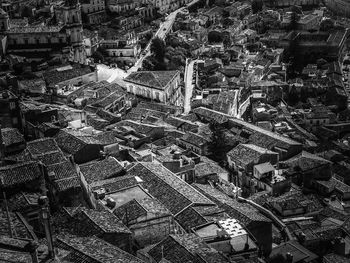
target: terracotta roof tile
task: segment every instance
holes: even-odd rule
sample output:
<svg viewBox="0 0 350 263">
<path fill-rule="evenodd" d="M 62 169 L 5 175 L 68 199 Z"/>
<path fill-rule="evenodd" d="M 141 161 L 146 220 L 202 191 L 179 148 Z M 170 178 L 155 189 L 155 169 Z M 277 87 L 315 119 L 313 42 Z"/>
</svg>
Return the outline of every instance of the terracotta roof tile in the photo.
<svg viewBox="0 0 350 263">
<path fill-rule="evenodd" d="M 137 72 L 131 73 L 126 79 L 125 77 L 125 81 L 153 88 L 163 90 L 170 81 L 176 77 L 179 73 L 179 71 L 140 71 L 142 72 Z"/>
<path fill-rule="evenodd" d="M 93 259 L 93 262 L 100 263 L 142 263 L 145 262 L 132 255 L 96 237 L 80 237 L 65 235 L 60 235 L 57 239 L 57 243 L 58 247 L 70 251 L 74 251 L 77 258 L 81 260 L 86 259 L 86 257 Z"/>
<path fill-rule="evenodd" d="M 13 144 L 24 143 L 25 141 L 22 134 L 20 133 L 18 129 L 14 128 L 2 128 L 1 130 L 2 138 L 3 142 L 7 147 Z"/>
<path fill-rule="evenodd" d="M 36 162 L 25 162 L 23 163 L 22 163 L 11 165 L 0 167 L 0 177 L 3 181 L 3 186 L 6 187 L 12 187 L 12 186 L 24 184 L 30 182 L 39 178 L 42 176 L 41 170 L 39 164 Z"/>
<path fill-rule="evenodd" d="M 81 172 L 85 178 L 88 184 L 91 184 L 92 182 L 99 181 L 107 179 L 121 175 L 124 171 L 124 169 L 122 165 L 114 158 L 110 157 L 100 161 L 95 161 L 85 164 L 80 165 L 79 167 Z"/>
</svg>

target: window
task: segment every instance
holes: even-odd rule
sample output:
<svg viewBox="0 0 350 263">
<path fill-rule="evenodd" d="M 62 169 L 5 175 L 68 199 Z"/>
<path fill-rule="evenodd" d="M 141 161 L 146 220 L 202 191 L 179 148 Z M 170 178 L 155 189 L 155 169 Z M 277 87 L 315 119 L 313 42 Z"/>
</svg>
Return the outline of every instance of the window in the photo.
<svg viewBox="0 0 350 263">
<path fill-rule="evenodd" d="M 12 118 L 12 121 L 14 125 L 18 124 L 18 120 L 17 117 L 13 117 L 15 118 Z"/>
<path fill-rule="evenodd" d="M 9 107 L 10 105 L 10 110 L 13 110 L 17 107 L 16 106 L 15 102 L 10 102 Z"/>
</svg>

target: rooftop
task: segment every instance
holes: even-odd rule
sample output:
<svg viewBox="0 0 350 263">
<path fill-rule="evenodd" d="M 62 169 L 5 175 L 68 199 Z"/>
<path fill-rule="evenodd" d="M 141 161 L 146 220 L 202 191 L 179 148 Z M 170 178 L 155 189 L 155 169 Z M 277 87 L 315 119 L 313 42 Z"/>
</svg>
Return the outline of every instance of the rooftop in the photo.
<svg viewBox="0 0 350 263">
<path fill-rule="evenodd" d="M 161 90 L 165 90 L 163 89 L 180 73 L 177 71 L 143 71 L 139 72 L 134 72 L 129 75 L 124 81 L 129 82 Z"/>
<path fill-rule="evenodd" d="M 38 179 L 42 176 L 41 169 L 38 163 L 37 162 L 33 162 L 29 161 L 31 162 L 26 162 L 0 167 L 0 178 L 2 179 L 2 183 L 5 188 L 8 187 L 12 187 L 31 182 Z"/>
<path fill-rule="evenodd" d="M 128 171 L 128 174 L 140 177 L 144 182 L 144 186 L 152 195 L 163 203 L 174 215 L 176 214 L 189 205 L 193 204 L 214 205 L 212 201 L 211 201 L 190 185 L 160 164 L 156 163 L 148 163 L 144 162 L 142 163 L 138 163 Z"/>
<path fill-rule="evenodd" d="M 95 263 L 113 263 L 117 262 L 130 263 L 143 263 L 145 262 L 132 255 L 96 237 L 80 237 L 65 235 L 60 235 L 57 239 L 57 243 L 58 247 L 67 250 L 74 252 L 74 258 L 78 258 L 80 260 L 86 260 L 87 257 L 92 259 Z"/>
<path fill-rule="evenodd" d="M 111 178 L 120 175 L 124 170 L 123 166 L 113 157 L 108 157 L 108 158 L 98 161 L 93 161 L 79 166 L 80 170 L 82 173 L 88 184 L 90 184 L 93 182 Z"/>
<path fill-rule="evenodd" d="M 19 131 L 18 129 L 14 128 L 2 128 L 1 130 L 2 140 L 5 146 L 7 147 L 12 145 L 21 143 L 25 143 L 24 137 L 23 136 Z"/>
</svg>

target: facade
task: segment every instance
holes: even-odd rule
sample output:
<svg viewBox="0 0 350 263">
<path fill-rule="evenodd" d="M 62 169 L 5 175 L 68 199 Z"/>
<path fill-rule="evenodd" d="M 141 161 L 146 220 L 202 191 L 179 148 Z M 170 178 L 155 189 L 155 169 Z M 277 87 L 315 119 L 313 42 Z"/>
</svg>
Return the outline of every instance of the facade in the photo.
<svg viewBox="0 0 350 263">
<path fill-rule="evenodd" d="M 141 52 L 141 47 L 138 43 L 138 38 L 135 34 L 134 32 L 130 32 L 125 36 L 121 38 L 117 38 L 105 39 L 100 42 L 100 46 L 105 49 L 109 57 L 113 60 L 118 61 L 122 61 L 131 63 L 135 63 L 137 60 Z"/>
<path fill-rule="evenodd" d="M 81 1 L 81 9 L 83 21 L 89 24 L 99 24 L 104 21 L 106 16 L 105 9 L 105 1 L 103 0 L 83 0 L 85 1 Z"/>
<path fill-rule="evenodd" d="M 346 15 L 344 16 L 350 17 L 350 1 L 348 0 L 327 0 L 325 1 L 327 8 L 340 15 Z"/>
<path fill-rule="evenodd" d="M 0 34 L 7 36 L 4 46 L 1 49 L 6 53 L 20 55 L 24 56 L 32 60 L 40 60 L 44 57 L 53 56 L 60 56 L 79 63 L 85 63 L 86 56 L 82 41 L 82 26 L 80 4 L 74 4 L 66 2 L 64 5 L 55 7 L 55 15 L 57 19 L 57 24 L 55 25 L 12 27 L 11 28 L 8 14 L 1 9 L 0 16 Z"/>
<path fill-rule="evenodd" d="M 182 95 L 180 85 L 180 75 L 179 71 L 143 71 L 139 72 L 131 73 L 125 80 L 127 83 L 127 92 L 152 100 L 162 102 L 169 105 L 180 106 L 182 103 Z"/>
</svg>

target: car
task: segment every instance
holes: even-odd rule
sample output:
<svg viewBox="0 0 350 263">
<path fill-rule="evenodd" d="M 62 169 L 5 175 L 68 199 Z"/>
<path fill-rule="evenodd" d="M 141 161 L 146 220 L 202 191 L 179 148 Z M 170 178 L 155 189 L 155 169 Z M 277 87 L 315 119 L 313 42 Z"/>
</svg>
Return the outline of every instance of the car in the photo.
<svg viewBox="0 0 350 263">
<path fill-rule="evenodd" d="M 163 31 L 166 31 L 166 28 L 163 28 Z"/>
</svg>

